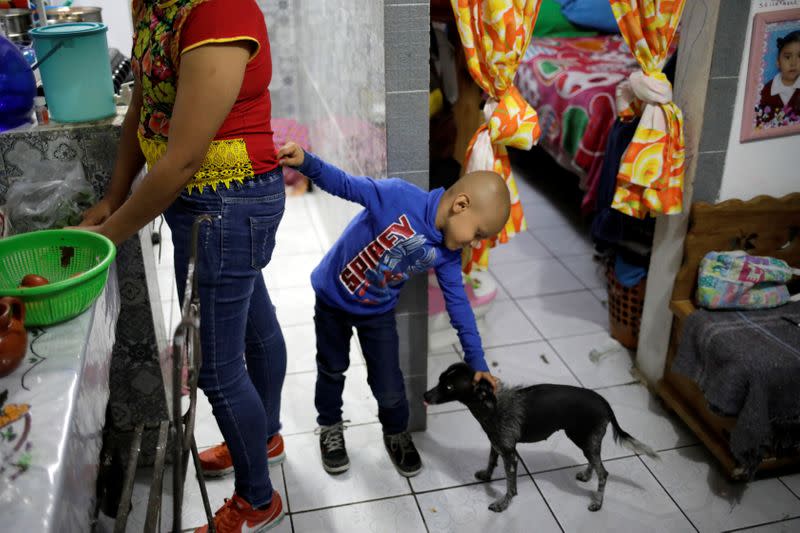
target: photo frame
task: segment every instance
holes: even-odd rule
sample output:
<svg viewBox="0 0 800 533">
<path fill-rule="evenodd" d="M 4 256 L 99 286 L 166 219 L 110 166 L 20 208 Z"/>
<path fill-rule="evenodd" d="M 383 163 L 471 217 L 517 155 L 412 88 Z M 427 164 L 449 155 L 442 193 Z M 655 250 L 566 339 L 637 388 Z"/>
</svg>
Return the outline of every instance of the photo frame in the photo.
<svg viewBox="0 0 800 533">
<path fill-rule="evenodd" d="M 800 52 L 800 7 L 756 14 L 754 18 L 748 64 L 740 141 L 745 142 L 796 134 L 800 133 L 800 60 L 794 56 Z M 782 45 L 779 51 L 779 41 Z"/>
</svg>

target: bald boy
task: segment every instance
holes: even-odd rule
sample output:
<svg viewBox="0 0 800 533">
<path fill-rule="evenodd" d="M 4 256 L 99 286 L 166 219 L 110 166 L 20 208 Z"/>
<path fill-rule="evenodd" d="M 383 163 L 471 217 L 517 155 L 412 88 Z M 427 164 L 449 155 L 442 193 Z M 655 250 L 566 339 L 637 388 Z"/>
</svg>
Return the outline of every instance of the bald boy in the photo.
<svg viewBox="0 0 800 533">
<path fill-rule="evenodd" d="M 350 466 L 343 435 L 342 396 L 353 328 L 357 332 L 367 368 L 368 382 L 377 401 L 386 450 L 399 473 L 410 478 L 422 470 L 422 462 L 407 429 L 409 412 L 404 379 L 399 364 L 399 349 L 395 311 L 401 288 L 411 276 L 434 270 L 445 300 L 446 308 L 463 348 L 465 362 L 475 371 L 474 380 L 487 379 L 496 388 L 496 380 L 488 370 L 474 316 L 464 289 L 461 273 L 461 249 L 500 232 L 509 215 L 510 199 L 506 183 L 494 172 L 474 172 L 464 176 L 446 191 L 441 188 L 428 192 L 400 179 L 393 178 L 380 180 L 349 175 L 290 142 L 278 151 L 280 165 L 294 167 L 326 192 L 361 205 L 365 208 L 353 219 L 313 272 L 310 279 L 316 295 L 315 316 L 317 375 L 315 397 L 321 457 L 324 469 L 331 474 L 345 472 Z"/>
</svg>

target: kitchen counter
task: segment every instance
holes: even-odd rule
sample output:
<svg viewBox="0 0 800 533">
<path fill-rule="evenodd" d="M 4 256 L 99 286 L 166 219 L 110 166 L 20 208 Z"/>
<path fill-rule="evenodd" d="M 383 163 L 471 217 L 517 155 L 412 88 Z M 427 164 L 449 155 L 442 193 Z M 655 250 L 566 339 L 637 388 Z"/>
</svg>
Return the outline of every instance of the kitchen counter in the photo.
<svg viewBox="0 0 800 533">
<path fill-rule="evenodd" d="M 167 416 L 165 393 L 159 356 L 167 347 L 167 336 L 161 304 L 150 227 L 118 247 L 116 263 L 120 296 L 119 318 L 110 370 L 110 391 L 106 415 L 107 439 L 119 441 L 120 459 L 124 464 L 130 432 L 139 422 L 154 426 Z M 52 123 L 46 126 L 27 126 L 0 133 L 0 206 L 4 203 L 9 184 L 24 177 L 24 164 L 34 159 L 69 162 L 79 161 L 98 198 L 102 196 L 107 185 L 114 165 L 122 121 L 126 108 L 119 106 L 117 116 L 92 123 L 70 124 Z M 157 431 L 146 431 L 139 464 L 153 464 Z"/>
<path fill-rule="evenodd" d="M 0 520 L 3 530 L 39 532 L 89 531 L 94 509 L 96 481 L 105 420 L 105 409 L 109 396 L 109 371 L 120 305 L 116 271 L 112 265 L 106 288 L 90 309 L 72 320 L 45 328 L 31 328 L 28 333 L 29 345 L 26 357 L 15 371 L 0 379 L 0 395 L 6 397 L 0 412 Z"/>
</svg>

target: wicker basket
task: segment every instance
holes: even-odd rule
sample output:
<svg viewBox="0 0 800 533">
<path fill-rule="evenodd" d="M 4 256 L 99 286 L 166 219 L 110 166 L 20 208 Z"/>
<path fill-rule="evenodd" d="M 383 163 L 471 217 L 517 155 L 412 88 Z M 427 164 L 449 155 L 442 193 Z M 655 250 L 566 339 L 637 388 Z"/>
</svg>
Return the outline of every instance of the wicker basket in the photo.
<svg viewBox="0 0 800 533">
<path fill-rule="evenodd" d="M 616 277 L 614 270 L 613 261 L 607 266 L 606 273 L 608 284 L 608 306 L 610 330 L 611 336 L 627 348 L 633 350 L 637 348 L 645 294 L 646 278 L 642 279 L 638 284 L 630 288 L 623 286 Z"/>
</svg>

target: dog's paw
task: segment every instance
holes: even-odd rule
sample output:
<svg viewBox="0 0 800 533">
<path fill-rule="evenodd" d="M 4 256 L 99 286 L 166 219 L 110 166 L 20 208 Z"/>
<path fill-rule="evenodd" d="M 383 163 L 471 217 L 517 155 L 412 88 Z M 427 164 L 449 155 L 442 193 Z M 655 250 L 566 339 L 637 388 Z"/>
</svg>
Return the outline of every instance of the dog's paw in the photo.
<svg viewBox="0 0 800 533">
<path fill-rule="evenodd" d="M 589 472 L 582 471 L 577 473 L 575 477 L 579 481 L 583 482 L 587 482 L 591 480 L 592 474 L 593 473 Z"/>
<path fill-rule="evenodd" d="M 602 506 L 602 500 L 595 497 L 593 497 L 591 502 L 589 506 L 588 505 L 588 510 L 592 512 L 595 512 L 600 510 Z"/>
<path fill-rule="evenodd" d="M 479 480 L 487 482 L 491 480 L 491 474 L 486 470 L 482 470 L 475 472 L 474 477 Z"/>
<path fill-rule="evenodd" d="M 488 506 L 490 510 L 496 512 L 502 512 L 508 508 L 510 502 L 510 498 L 503 497 L 503 498 L 497 500 Z"/>
</svg>

